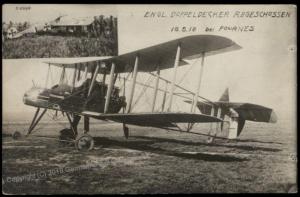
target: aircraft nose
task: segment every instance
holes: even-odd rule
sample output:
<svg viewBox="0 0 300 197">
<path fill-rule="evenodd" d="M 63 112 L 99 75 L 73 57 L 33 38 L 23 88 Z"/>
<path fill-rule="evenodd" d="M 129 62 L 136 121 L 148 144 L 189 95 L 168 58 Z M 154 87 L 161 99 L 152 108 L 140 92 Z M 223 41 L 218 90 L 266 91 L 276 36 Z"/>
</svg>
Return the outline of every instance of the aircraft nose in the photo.
<svg viewBox="0 0 300 197">
<path fill-rule="evenodd" d="M 25 92 L 23 98 L 23 102 L 26 104 L 28 101 L 33 102 L 39 99 L 38 98 L 38 97 L 41 91 L 41 89 L 34 88 L 32 89 L 31 89 Z"/>
</svg>

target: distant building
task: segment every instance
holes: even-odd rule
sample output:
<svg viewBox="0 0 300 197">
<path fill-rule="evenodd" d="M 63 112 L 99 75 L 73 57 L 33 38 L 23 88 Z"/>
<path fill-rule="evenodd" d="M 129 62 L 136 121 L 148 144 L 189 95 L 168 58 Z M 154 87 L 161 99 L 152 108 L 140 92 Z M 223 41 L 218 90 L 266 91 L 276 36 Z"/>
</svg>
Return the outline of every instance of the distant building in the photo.
<svg viewBox="0 0 300 197">
<path fill-rule="evenodd" d="M 102 15 L 98 16 L 90 17 L 74 18 L 70 18 L 65 16 L 61 16 L 50 22 L 49 25 L 44 27 L 48 32 L 57 33 L 65 33 L 79 35 L 87 35 L 94 37 L 98 37 L 102 35 L 107 36 L 113 36 L 116 34 L 117 30 L 117 19 L 112 16 L 108 17 L 105 17 Z"/>
<path fill-rule="evenodd" d="M 92 17 L 78 18 L 74 18 L 60 17 L 50 23 L 50 27 L 48 27 L 48 30 L 51 32 L 72 33 L 87 33 L 91 31 L 92 25 L 94 21 L 94 18 Z"/>
</svg>

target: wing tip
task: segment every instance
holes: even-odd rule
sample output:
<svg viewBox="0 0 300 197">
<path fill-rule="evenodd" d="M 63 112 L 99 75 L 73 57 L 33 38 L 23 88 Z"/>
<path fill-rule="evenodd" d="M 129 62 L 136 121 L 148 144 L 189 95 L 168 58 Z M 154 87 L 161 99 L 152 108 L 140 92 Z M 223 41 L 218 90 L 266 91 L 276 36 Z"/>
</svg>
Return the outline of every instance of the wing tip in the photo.
<svg viewBox="0 0 300 197">
<path fill-rule="evenodd" d="M 274 110 L 272 110 L 269 121 L 271 123 L 276 123 L 278 118 L 277 117 L 276 112 L 275 114 Z"/>
</svg>

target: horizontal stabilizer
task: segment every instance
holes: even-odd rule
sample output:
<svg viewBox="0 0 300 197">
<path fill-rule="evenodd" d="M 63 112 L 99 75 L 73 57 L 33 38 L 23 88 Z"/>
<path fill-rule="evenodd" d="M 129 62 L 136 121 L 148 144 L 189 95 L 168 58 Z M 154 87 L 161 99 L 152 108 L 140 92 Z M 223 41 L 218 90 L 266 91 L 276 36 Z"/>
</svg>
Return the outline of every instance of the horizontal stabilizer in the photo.
<svg viewBox="0 0 300 197">
<path fill-rule="evenodd" d="M 238 113 L 240 118 L 246 120 L 259 122 L 276 123 L 277 121 L 277 117 L 273 109 L 269 108 L 259 105 L 248 103 L 243 103 L 229 102 L 217 101 L 219 102 L 214 102 L 214 106 L 221 107 L 222 111 L 229 111 L 227 110 L 231 108 L 233 109 Z M 199 102 L 198 100 L 197 105 L 197 106 L 202 113 L 205 114 L 210 114 L 212 106 L 210 104 L 203 102 Z M 190 103 L 192 102 L 188 100 L 184 102 Z"/>
<path fill-rule="evenodd" d="M 242 104 L 238 107 L 233 107 L 238 113 L 241 118 L 246 120 L 259 122 L 276 123 L 277 121 L 277 117 L 275 113 L 272 109 L 263 106 L 247 103 L 243 103 L 245 104 Z"/>
</svg>

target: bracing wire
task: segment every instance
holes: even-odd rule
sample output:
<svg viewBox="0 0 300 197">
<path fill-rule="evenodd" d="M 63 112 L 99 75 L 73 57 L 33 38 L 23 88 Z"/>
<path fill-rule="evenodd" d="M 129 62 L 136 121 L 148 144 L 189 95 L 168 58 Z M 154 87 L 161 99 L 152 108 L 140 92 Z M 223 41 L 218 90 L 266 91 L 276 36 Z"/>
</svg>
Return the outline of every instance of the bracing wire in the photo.
<svg viewBox="0 0 300 197">
<path fill-rule="evenodd" d="M 133 110 L 136 105 L 140 100 L 142 96 L 148 88 L 148 86 L 153 80 L 152 76 L 148 76 L 150 77 L 148 78 L 145 86 L 143 86 L 143 88 L 140 93 L 133 105 L 132 108 Z"/>
</svg>

